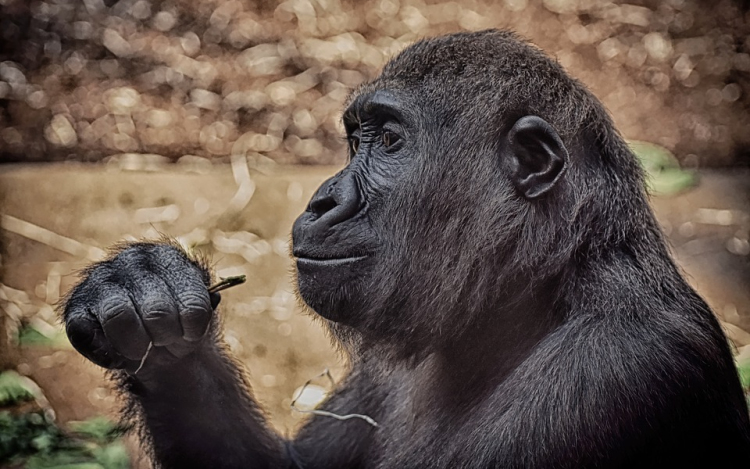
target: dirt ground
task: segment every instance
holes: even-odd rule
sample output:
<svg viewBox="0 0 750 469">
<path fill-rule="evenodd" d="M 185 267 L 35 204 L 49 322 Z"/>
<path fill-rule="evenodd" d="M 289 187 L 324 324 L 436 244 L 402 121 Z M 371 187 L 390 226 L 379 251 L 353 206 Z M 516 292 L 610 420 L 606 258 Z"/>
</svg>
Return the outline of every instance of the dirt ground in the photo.
<svg viewBox="0 0 750 469">
<path fill-rule="evenodd" d="M 0 175 L 2 194 L 3 285 L 27 293 L 30 305 L 24 317 L 56 325 L 49 307 L 76 282 L 76 271 L 101 254 L 99 250 L 124 239 L 153 238 L 165 233 L 212 255 L 219 276 L 247 274 L 247 284 L 226 291 L 220 313 L 225 321 L 227 342 L 247 368 L 257 397 L 267 409 L 273 426 L 287 435 L 293 432 L 304 416 L 290 409 L 292 394 L 309 379 L 329 367 L 337 378 L 345 374 L 345 366 L 316 320 L 302 313 L 290 281 L 292 263 L 288 253 L 290 227 L 319 183 L 336 171 L 337 167 L 265 166 L 240 159 L 231 165 L 181 164 L 148 168 L 145 163 L 124 161 L 106 166 L 71 164 L 4 166 Z M 677 196 L 655 198 L 652 205 L 670 238 L 675 254 L 693 285 L 712 305 L 738 348 L 750 344 L 750 261 L 748 239 L 750 224 L 750 172 L 737 169 L 730 171 L 703 171 L 697 188 Z M 78 420 L 101 414 L 115 415 L 118 401 L 99 368 L 85 361 L 68 346 L 56 347 L 22 347 L 15 358 L 18 370 L 33 377 L 45 391 L 61 421 Z M 67 243 L 42 229 L 81 243 Z"/>
</svg>

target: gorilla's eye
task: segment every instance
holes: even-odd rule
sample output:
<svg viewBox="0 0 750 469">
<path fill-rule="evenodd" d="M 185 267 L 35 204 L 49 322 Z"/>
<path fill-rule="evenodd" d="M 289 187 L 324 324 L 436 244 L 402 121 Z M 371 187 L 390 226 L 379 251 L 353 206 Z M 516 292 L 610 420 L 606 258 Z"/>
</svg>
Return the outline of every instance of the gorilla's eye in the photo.
<svg viewBox="0 0 750 469">
<path fill-rule="evenodd" d="M 383 145 L 387 148 L 391 146 L 396 143 L 399 139 L 400 138 L 396 133 L 386 130 L 382 132 L 382 139 Z"/>
<path fill-rule="evenodd" d="M 358 152 L 360 143 L 360 139 L 358 137 L 354 136 L 350 136 L 348 139 L 350 150 L 352 154 L 356 155 Z"/>
</svg>

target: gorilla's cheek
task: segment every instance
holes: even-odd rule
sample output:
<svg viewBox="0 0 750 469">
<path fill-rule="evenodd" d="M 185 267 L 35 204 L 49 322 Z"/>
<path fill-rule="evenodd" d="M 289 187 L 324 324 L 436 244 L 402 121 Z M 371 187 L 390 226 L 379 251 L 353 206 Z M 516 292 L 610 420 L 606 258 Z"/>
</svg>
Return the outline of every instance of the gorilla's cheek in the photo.
<svg viewBox="0 0 750 469">
<path fill-rule="evenodd" d="M 368 283 L 374 263 L 373 256 L 363 256 L 341 259 L 331 259 L 323 260 L 303 258 L 297 258 L 297 279 L 299 292 L 303 300 L 319 315 L 329 320 L 349 324 L 356 321 L 356 316 L 360 314 L 364 308 L 364 297 L 362 293 Z"/>
</svg>

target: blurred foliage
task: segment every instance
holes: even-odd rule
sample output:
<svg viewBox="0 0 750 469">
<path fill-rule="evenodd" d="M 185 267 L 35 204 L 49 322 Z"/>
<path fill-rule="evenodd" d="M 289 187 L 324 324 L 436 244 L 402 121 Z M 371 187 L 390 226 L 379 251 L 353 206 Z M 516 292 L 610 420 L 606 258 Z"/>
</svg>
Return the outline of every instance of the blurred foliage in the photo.
<svg viewBox="0 0 750 469">
<path fill-rule="evenodd" d="M 43 346 L 57 348 L 66 348 L 71 346 L 64 332 L 60 330 L 56 330 L 51 334 L 44 334 L 31 324 L 26 324 L 18 330 L 18 344 L 22 346 Z"/>
<path fill-rule="evenodd" d="M 750 390 L 750 360 L 743 360 L 745 361 L 740 361 L 737 365 L 738 370 L 742 386 L 745 390 Z"/>
<path fill-rule="evenodd" d="M 697 184 L 697 174 L 693 171 L 681 169 L 678 159 L 668 150 L 662 146 L 647 142 L 637 141 L 630 141 L 629 145 L 640 161 L 646 173 L 648 190 L 655 195 L 672 195 L 688 189 Z"/>
<path fill-rule="evenodd" d="M 14 371 L 5 371 L 0 374 L 0 407 L 3 407 L 34 399 L 34 390 L 30 388 L 24 379 Z"/>
<path fill-rule="evenodd" d="M 0 413 L 0 464 L 31 469 L 125 469 L 129 467 L 129 459 L 125 447 L 119 439 L 121 432 L 115 425 L 100 416 L 89 421 L 70 423 L 72 432 L 65 432 L 50 421 L 40 411 L 17 414 L 3 409 Z"/>
<path fill-rule="evenodd" d="M 750 357 L 745 354 L 741 354 L 736 357 L 736 364 L 741 384 L 744 391 L 747 402 L 750 408 Z"/>
<path fill-rule="evenodd" d="M 55 424 L 51 412 L 46 412 L 35 405 L 26 405 L 36 398 L 32 382 L 13 371 L 0 372 L 0 466 L 33 469 L 123 469 L 129 468 L 129 458 L 125 448 L 120 439 L 124 430 L 105 417 L 95 417 L 88 420 L 68 423 L 68 430 L 63 430 Z"/>
<path fill-rule="evenodd" d="M 23 413 L 19 415 L 15 415 L 9 411 L 4 410 L 0 412 L 0 462 L 13 459 L 20 455 L 32 455 L 36 453 L 49 453 L 51 449 L 57 445 L 61 438 L 61 433 L 55 425 L 47 420 L 41 412 Z"/>
<path fill-rule="evenodd" d="M 72 421 L 68 423 L 69 427 L 76 433 L 91 439 L 99 443 L 107 443 L 113 438 L 121 435 L 122 429 L 110 420 L 104 417 L 99 416 L 83 421 Z"/>
</svg>

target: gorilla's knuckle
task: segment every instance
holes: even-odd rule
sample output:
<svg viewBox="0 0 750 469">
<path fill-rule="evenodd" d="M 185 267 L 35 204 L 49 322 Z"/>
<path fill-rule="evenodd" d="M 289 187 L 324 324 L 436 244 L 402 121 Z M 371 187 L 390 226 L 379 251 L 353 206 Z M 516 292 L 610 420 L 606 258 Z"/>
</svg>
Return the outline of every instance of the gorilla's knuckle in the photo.
<svg viewBox="0 0 750 469">
<path fill-rule="evenodd" d="M 207 290 L 201 291 L 196 289 L 195 291 L 187 291 L 180 295 L 180 301 L 182 304 L 184 310 L 206 313 L 211 311 L 210 299 Z"/>
<path fill-rule="evenodd" d="M 186 305 L 180 312 L 180 316 L 186 321 L 190 323 L 201 322 L 206 322 L 210 319 L 211 315 L 211 310 L 204 307 L 197 307 L 193 305 Z"/>
<path fill-rule="evenodd" d="M 82 297 L 71 297 L 65 305 L 62 311 L 62 318 L 66 324 L 73 321 L 77 321 L 87 316 L 90 316 L 90 310 L 91 302 Z"/>
<path fill-rule="evenodd" d="M 103 322 L 107 322 L 126 314 L 134 314 L 135 311 L 131 302 L 127 297 L 119 296 L 106 297 L 102 300 L 99 306 L 100 314 L 100 318 Z"/>
<path fill-rule="evenodd" d="M 99 283 L 104 282 L 112 275 L 113 271 L 112 267 L 110 262 L 103 262 L 94 266 L 88 270 L 88 274 L 85 279 L 81 283 L 80 288 L 85 289 L 90 285 Z"/>
<path fill-rule="evenodd" d="M 144 320 L 155 321 L 163 320 L 168 319 L 175 316 L 177 314 L 172 309 L 164 308 L 151 308 L 147 309 L 142 307 L 142 315 Z"/>
<path fill-rule="evenodd" d="M 171 244 L 156 244 L 151 247 L 152 255 L 165 258 L 173 258 L 186 259 L 186 256 L 183 250 Z"/>
<path fill-rule="evenodd" d="M 150 317 L 158 317 L 174 315 L 176 311 L 176 309 L 172 303 L 167 300 L 158 298 L 156 299 L 150 299 L 144 300 L 140 307 L 143 315 Z"/>
<path fill-rule="evenodd" d="M 170 244 L 143 242 L 133 243 L 122 249 L 113 259 L 113 263 L 117 264 L 119 269 L 134 270 L 148 270 L 156 266 L 161 266 L 171 268 L 169 269 L 179 268 L 178 259 L 185 259 L 185 255 L 181 249 Z"/>
<path fill-rule="evenodd" d="M 141 244 L 131 244 L 119 252 L 115 258 L 116 261 L 120 263 L 125 263 L 133 265 L 140 265 L 144 259 L 148 257 L 149 249 L 147 245 Z"/>
<path fill-rule="evenodd" d="M 150 253 L 153 262 L 157 263 L 162 266 L 167 266 L 171 269 L 185 270 L 193 268 L 186 253 L 182 249 L 171 244 L 160 244 L 152 246 Z"/>
</svg>

